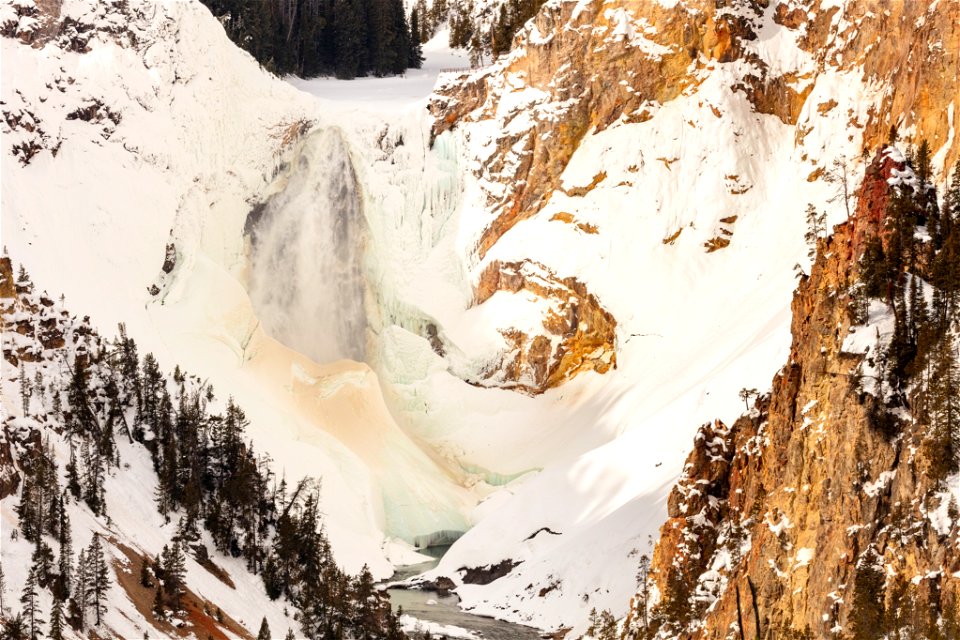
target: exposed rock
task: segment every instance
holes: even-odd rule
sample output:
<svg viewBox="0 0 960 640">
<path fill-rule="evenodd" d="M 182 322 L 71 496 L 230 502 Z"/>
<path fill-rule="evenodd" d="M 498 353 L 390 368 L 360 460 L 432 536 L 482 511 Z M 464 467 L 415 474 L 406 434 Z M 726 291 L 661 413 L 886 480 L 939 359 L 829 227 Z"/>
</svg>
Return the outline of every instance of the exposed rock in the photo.
<svg viewBox="0 0 960 640">
<path fill-rule="evenodd" d="M 681 637 L 695 639 L 727 639 L 737 620 L 735 585 L 746 595 L 748 578 L 756 585 L 765 638 L 779 638 L 809 630 L 812 638 L 838 637 L 836 629 L 848 629 L 857 559 L 869 548 L 877 550 L 884 563 L 914 582 L 917 598 L 937 610 L 948 610 L 960 587 L 956 571 L 960 563 L 957 522 L 945 532 L 936 530 L 927 514 L 944 499 L 936 480 L 927 476 L 921 448 L 924 427 L 917 421 L 900 421 L 898 438 L 891 438 L 871 426 L 879 401 L 858 387 L 858 368 L 866 356 L 843 351 L 844 339 L 857 330 L 850 313 L 851 294 L 867 239 L 882 231 L 891 171 L 903 167 L 886 155 L 878 154 L 867 173 L 854 219 L 836 227 L 830 239 L 821 240 L 812 274 L 802 279 L 793 300 L 792 343 L 788 364 L 774 377 L 771 396 L 758 399 L 753 409 L 729 428 L 720 423 L 705 425 L 699 433 L 680 480 L 669 497 L 669 515 L 654 553 L 652 575 L 661 593 L 687 602 L 687 626 Z M 676 637 L 680 628 L 661 628 L 661 637 Z M 752 634 L 753 622 L 745 623 L 747 636 Z"/>
<path fill-rule="evenodd" d="M 951 134 L 950 112 L 960 113 L 960 4 L 927 0 L 892 3 L 879 12 L 873 0 L 852 0 L 841 7 L 818 0 L 692 0 L 668 4 L 653 0 L 590 0 L 548 3 L 516 37 L 513 51 L 486 70 L 452 79 L 438 89 L 429 106 L 435 136 L 459 126 L 469 139 L 472 123 L 496 123 L 496 135 L 472 169 L 485 196 L 490 219 L 477 234 L 474 247 L 476 263 L 482 264 L 489 251 L 517 224 L 537 215 L 557 193 L 569 197 L 589 194 L 607 175 L 603 166 L 590 183 L 564 184 L 562 175 L 584 138 L 593 132 L 650 120 L 660 106 L 695 90 L 709 78 L 720 77 L 731 91 L 743 95 L 758 113 L 770 114 L 795 130 L 796 144 L 801 147 L 809 134 L 840 114 L 870 149 L 886 139 L 892 123 L 911 134 L 913 143 L 926 138 L 939 159 L 936 168 L 942 174 L 960 155 L 960 136 Z M 529 391 L 549 387 L 569 376 L 553 377 L 556 352 L 545 360 L 545 341 L 508 326 L 503 331 L 519 356 L 505 361 L 500 372 L 514 388 Z M 825 99 L 818 86 L 832 87 L 839 77 L 862 84 L 863 106 L 841 96 Z M 729 245 L 732 229 L 719 228 L 704 247 L 710 253 Z M 815 167 L 807 174 L 810 182 L 825 179 L 824 169 Z M 732 181 L 730 193 L 745 193 L 752 185 Z M 587 353 L 591 350 L 568 340 L 566 350 Z M 479 289 L 487 288 L 492 275 L 484 270 Z M 677 240 L 679 230 L 663 238 L 668 246 Z M 709 105 L 717 118 L 730 117 L 714 105 Z M 659 158 L 667 167 L 678 158 Z M 774 40 L 782 43 L 773 48 L 764 44 Z M 586 234 L 597 228 L 577 227 Z M 822 153 L 813 149 L 804 159 Z"/>
<path fill-rule="evenodd" d="M 561 278 L 542 265 L 531 261 L 503 263 L 493 260 L 483 272 L 474 290 L 474 304 L 482 304 L 498 291 L 512 292 L 527 291 L 542 299 L 549 305 L 543 319 L 543 334 L 529 335 L 521 331 L 508 329 L 501 331 L 511 348 L 505 358 L 489 370 L 485 377 L 471 382 L 483 386 L 502 386 L 536 394 L 558 385 L 581 372 L 589 370 L 604 373 L 616 365 L 616 320 L 576 278 Z"/>
<path fill-rule="evenodd" d="M 489 584 L 509 574 L 521 562 L 506 559 L 494 565 L 488 565 L 473 568 L 461 567 L 458 571 L 462 572 L 462 580 L 465 584 L 484 585 Z"/>
<path fill-rule="evenodd" d="M 5 433 L 0 435 L 0 468 L 0 499 L 15 494 L 19 488 L 21 478 L 20 473 L 14 462 L 13 454 L 11 444 Z"/>
</svg>

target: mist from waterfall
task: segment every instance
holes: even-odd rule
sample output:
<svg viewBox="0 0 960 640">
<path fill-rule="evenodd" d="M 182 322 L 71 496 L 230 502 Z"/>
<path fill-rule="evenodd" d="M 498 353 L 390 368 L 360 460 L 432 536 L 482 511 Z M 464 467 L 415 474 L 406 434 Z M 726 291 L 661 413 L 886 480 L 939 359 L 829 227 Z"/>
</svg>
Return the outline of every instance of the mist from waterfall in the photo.
<svg viewBox="0 0 960 640">
<path fill-rule="evenodd" d="M 364 360 L 365 340 L 364 280 L 362 264 L 365 229 L 361 197 L 348 150 L 339 129 L 325 129 L 312 134 L 304 140 L 286 170 L 285 185 L 250 216 L 247 227 L 252 237 L 252 248 L 249 292 L 252 303 L 266 331 L 274 338 L 319 362 L 329 362 L 344 358 Z"/>
</svg>

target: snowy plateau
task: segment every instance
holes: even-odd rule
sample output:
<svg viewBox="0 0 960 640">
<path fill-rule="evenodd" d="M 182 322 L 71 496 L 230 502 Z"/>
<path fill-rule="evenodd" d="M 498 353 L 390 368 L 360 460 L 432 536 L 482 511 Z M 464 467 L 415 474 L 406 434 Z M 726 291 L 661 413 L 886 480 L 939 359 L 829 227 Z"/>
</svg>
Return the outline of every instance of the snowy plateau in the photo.
<svg viewBox="0 0 960 640">
<path fill-rule="evenodd" d="M 844 221 L 857 202 L 827 178 L 842 161 L 857 184 L 867 166 L 868 128 L 882 110 L 899 109 L 901 137 L 930 131 L 935 182 L 943 186 L 958 155 L 956 74 L 946 101 L 935 102 L 936 127 L 896 100 L 897 87 L 843 55 L 858 30 L 856 0 L 716 3 L 748 15 L 757 38 L 744 40 L 736 59 L 712 59 L 705 49 L 675 75 L 678 86 L 568 142 L 568 158 L 550 160 L 556 186 L 488 241 L 536 138 L 563 138 L 570 108 L 588 81 L 548 55 L 560 37 L 588 37 L 595 57 L 631 51 L 654 63 L 685 47 L 658 30 L 657 18 L 686 4 L 684 0 L 552 0 L 517 34 L 512 51 L 484 68 L 471 69 L 466 52 L 448 49 L 445 29 L 424 45 L 425 66 L 397 77 L 348 80 L 277 78 L 229 40 L 218 20 L 197 0 L 0 0 L 0 90 L 3 115 L 0 241 L 16 268 L 23 265 L 37 289 L 111 338 L 119 325 L 168 372 L 178 367 L 215 389 L 219 411 L 231 397 L 248 418 L 247 437 L 290 484 L 318 477 L 323 525 L 337 564 L 352 575 L 367 566 L 378 582 L 429 560 L 428 547 L 450 546 L 434 567 L 405 581 L 454 589 L 463 611 L 577 639 L 587 631 L 591 610 L 628 614 L 641 555 L 652 555 L 674 486 L 701 424 L 719 419 L 730 425 L 745 411 L 740 389 L 765 389 L 790 355 L 791 301 L 799 272 L 809 273 L 806 205 L 826 212 L 826 229 Z M 86 548 L 97 533 L 118 573 L 124 571 L 125 549 L 156 557 L 177 531 L 154 507 L 158 480 L 142 447 L 121 444 L 122 467 L 107 473 L 105 518 L 71 503 L 75 549 Z M 285 598 L 272 600 L 239 558 L 215 554 L 229 585 L 190 557 L 186 584 L 235 623 L 216 637 L 254 637 L 263 617 L 278 637 L 296 626 Z M 516 336 L 537 337 L 551 358 L 594 329 L 581 319 L 566 334 L 548 327 L 572 305 L 573 292 L 594 302 L 611 321 L 609 342 L 575 358 L 592 361 L 544 384 Z M 0 543 L 4 572 L 3 615 L 17 611 L 31 560 L 12 493 L 0 500 Z M 141 608 L 115 584 L 97 637 L 162 637 Z M 801 98 L 792 117 L 758 108 L 742 82 L 761 67 Z M 803 46 L 804 28 L 787 29 L 775 15 L 785 6 L 805 17 L 828 16 L 829 56 Z M 2 417 L 5 429 L 30 424 L 21 404 L 19 368 L 2 361 Z M 411 613 L 400 620 L 404 628 L 463 638 L 496 637 Z M 462 88 L 481 86 L 485 96 L 442 127 L 439 112 Z M 516 265 L 520 286 L 503 286 L 479 296 L 485 277 L 497 265 Z M 626 95 L 644 90 L 627 70 L 602 81 Z M 927 3 L 932 21 L 960 15 L 957 0 Z M 954 23 L 951 42 L 931 43 L 930 56 L 958 56 L 960 34 Z M 817 561 L 811 548 L 796 550 L 799 567 Z M 60 463 L 69 455 L 65 439 L 53 437 Z M 49 613 L 53 598 L 44 591 L 40 609 Z M 5 347 L 17 331 L 4 326 Z"/>
</svg>

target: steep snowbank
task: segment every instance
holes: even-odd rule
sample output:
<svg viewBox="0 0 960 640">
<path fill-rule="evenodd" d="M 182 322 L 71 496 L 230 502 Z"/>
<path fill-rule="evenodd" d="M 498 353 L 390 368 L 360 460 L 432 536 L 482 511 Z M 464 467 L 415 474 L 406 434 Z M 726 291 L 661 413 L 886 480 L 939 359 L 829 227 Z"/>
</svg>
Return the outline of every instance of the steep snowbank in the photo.
<svg viewBox="0 0 960 640">
<path fill-rule="evenodd" d="M 103 21 L 98 3 L 77 0 L 64 4 L 62 15 L 45 17 L 54 22 L 76 14 L 92 34 L 82 54 L 56 40 L 32 47 L 11 38 L 2 39 L 4 112 L 35 122 L 32 133 L 16 127 L 4 134 L 3 242 L 15 259 L 27 265 L 40 287 L 64 292 L 73 307 L 90 314 L 97 326 L 110 333 L 121 320 L 145 351 L 154 351 L 164 366 L 183 365 L 212 382 L 220 395 L 238 397 L 251 419 L 251 433 L 258 449 L 271 455 L 287 477 L 322 476 L 327 529 L 338 560 L 351 572 L 367 563 L 378 576 L 390 575 L 392 563 L 415 557 L 383 534 L 412 540 L 439 530 L 463 531 L 468 524 L 462 514 L 469 502 L 462 490 L 399 429 L 384 406 L 379 382 L 367 366 L 351 363 L 317 365 L 270 338 L 262 328 L 247 293 L 251 280 L 244 230 L 251 207 L 274 188 L 269 185 L 298 145 L 303 130 L 336 126 L 337 117 L 354 127 L 380 125 L 371 116 L 359 122 L 347 112 L 330 113 L 328 106 L 259 70 L 251 58 L 231 44 L 213 18 L 199 2 L 134 2 L 111 8 L 113 21 Z M 44 148 L 24 164 L 11 152 L 14 143 L 42 131 Z"/>
</svg>

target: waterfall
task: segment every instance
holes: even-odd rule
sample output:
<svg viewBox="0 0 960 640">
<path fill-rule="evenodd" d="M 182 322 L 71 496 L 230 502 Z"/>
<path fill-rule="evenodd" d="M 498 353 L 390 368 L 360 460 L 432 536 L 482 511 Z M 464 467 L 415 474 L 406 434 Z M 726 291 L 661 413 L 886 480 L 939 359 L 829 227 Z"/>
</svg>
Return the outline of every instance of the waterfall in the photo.
<svg viewBox="0 0 960 640">
<path fill-rule="evenodd" d="M 363 252 L 365 229 L 361 196 L 347 147 L 339 129 L 325 129 L 307 136 L 278 180 L 284 185 L 250 215 L 247 226 L 252 242 L 249 294 L 255 310 L 268 333 L 281 342 L 321 363 L 345 358 L 364 360 L 366 317 L 364 306 Z"/>
</svg>

